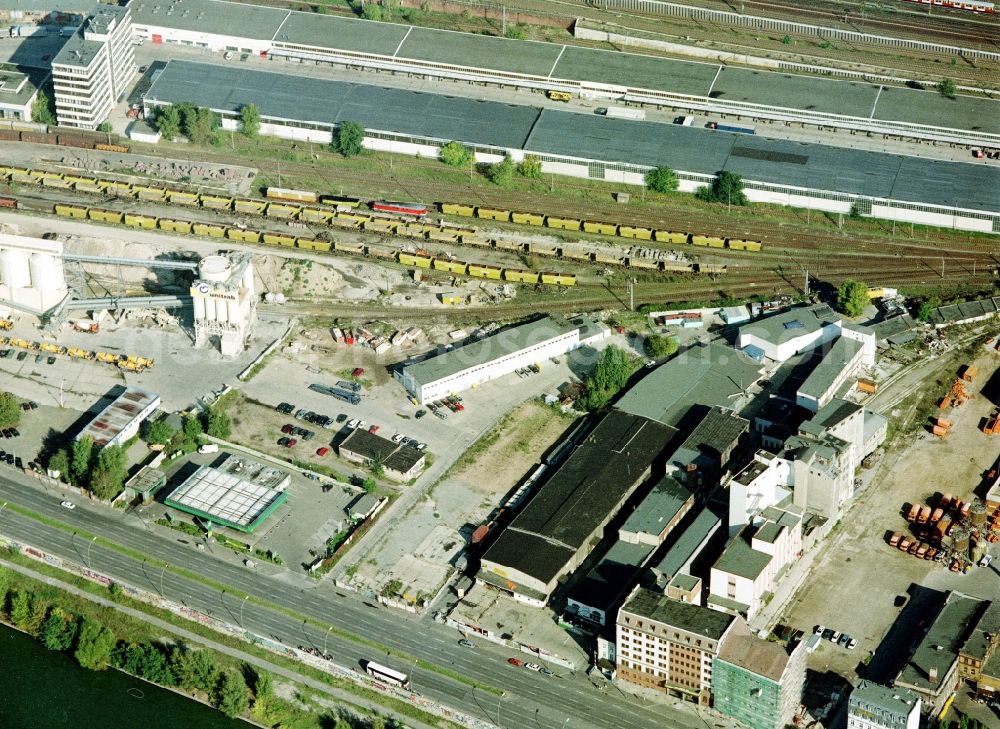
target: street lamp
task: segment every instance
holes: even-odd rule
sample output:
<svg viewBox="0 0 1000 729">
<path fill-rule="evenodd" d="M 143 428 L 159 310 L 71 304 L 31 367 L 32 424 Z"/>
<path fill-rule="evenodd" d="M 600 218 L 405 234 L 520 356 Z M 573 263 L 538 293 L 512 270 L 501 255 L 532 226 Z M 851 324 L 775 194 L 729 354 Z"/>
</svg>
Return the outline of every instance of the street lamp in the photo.
<svg viewBox="0 0 1000 729">
<path fill-rule="evenodd" d="M 161 570 L 160 583 L 160 593 L 161 597 L 165 597 L 163 587 L 164 577 L 167 564 L 164 564 Z"/>
<path fill-rule="evenodd" d="M 90 552 L 92 547 L 94 543 L 98 537 L 94 536 L 88 544 L 86 559 L 87 568 L 90 569 Z"/>
<path fill-rule="evenodd" d="M 240 619 L 239 623 L 241 628 L 243 628 L 243 613 L 245 604 L 249 597 L 249 594 L 245 595 L 245 596 L 240 608 Z"/>
<path fill-rule="evenodd" d="M 327 641 L 329 634 L 332 630 L 333 626 L 329 626 L 324 638 L 323 651 L 325 657 L 327 650 Z"/>
<path fill-rule="evenodd" d="M 8 502 L 4 502 L 1 506 L 0 504 L 0 513 L 2 513 L 2 511 L 8 504 Z"/>
</svg>

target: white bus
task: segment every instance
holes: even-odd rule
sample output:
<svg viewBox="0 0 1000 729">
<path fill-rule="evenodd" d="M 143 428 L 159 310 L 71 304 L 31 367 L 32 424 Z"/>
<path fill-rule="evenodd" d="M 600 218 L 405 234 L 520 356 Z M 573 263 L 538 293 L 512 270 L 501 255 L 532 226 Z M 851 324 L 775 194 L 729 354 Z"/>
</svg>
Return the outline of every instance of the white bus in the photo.
<svg viewBox="0 0 1000 729">
<path fill-rule="evenodd" d="M 365 665 L 365 669 L 368 674 L 383 681 L 405 688 L 409 688 L 409 677 L 405 674 L 384 666 L 372 661 L 368 660 Z"/>
</svg>

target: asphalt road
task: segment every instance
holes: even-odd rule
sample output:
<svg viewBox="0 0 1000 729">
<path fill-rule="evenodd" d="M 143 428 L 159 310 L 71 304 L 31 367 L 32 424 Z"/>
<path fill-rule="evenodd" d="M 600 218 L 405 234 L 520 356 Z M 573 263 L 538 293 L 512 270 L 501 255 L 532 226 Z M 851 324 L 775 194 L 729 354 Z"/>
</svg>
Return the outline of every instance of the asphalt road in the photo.
<svg viewBox="0 0 1000 729">
<path fill-rule="evenodd" d="M 507 665 L 506 659 L 516 653 L 485 641 L 477 641 L 474 649 L 458 646 L 459 633 L 446 626 L 398 611 L 367 606 L 361 597 L 338 592 L 332 583 L 283 580 L 258 574 L 140 527 L 136 518 L 83 505 L 70 512 L 58 504 L 66 496 L 57 490 L 41 491 L 34 480 L 17 473 L 0 474 L 0 501 L 12 502 L 161 560 L 201 573 L 230 587 L 223 593 L 73 535 L 0 508 L 0 532 L 82 564 L 127 583 L 158 593 L 183 604 L 293 646 L 314 646 L 332 653 L 340 665 L 357 668 L 361 659 L 372 659 L 411 674 L 412 690 L 451 707 L 508 727 L 547 729 L 621 727 L 658 729 L 710 726 L 687 707 L 677 708 L 665 703 L 647 703 L 610 686 L 600 691 L 583 673 L 556 672 L 551 678 Z M 507 694 L 502 699 L 389 655 L 374 655 L 372 649 L 243 599 L 248 594 L 286 607 L 316 620 L 461 673 L 474 681 L 503 689 Z"/>
</svg>

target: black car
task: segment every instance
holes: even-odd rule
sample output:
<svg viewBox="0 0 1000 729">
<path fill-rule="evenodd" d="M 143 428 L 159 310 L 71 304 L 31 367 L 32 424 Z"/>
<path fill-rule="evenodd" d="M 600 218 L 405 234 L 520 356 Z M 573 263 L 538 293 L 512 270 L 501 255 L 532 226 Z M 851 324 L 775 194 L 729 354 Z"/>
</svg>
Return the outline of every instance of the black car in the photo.
<svg viewBox="0 0 1000 729">
<path fill-rule="evenodd" d="M 20 434 L 17 428 L 12 428 L 10 429 L 11 435 L 11 437 L 18 437 L 21 435 Z"/>
<path fill-rule="evenodd" d="M 420 409 L 422 410 L 418 410 L 415 414 L 415 418 L 419 419 L 425 416 L 426 414 L 426 410 Z"/>
<path fill-rule="evenodd" d="M 22 457 L 15 457 L 14 462 L 14 464 L 17 468 L 22 469 L 24 468 L 23 462 L 21 458 Z"/>
<path fill-rule="evenodd" d="M 54 356 L 51 356 L 47 357 L 47 364 L 50 365 L 54 365 L 56 361 L 56 357 Z"/>
<path fill-rule="evenodd" d="M 276 411 L 283 414 L 290 414 L 295 410 L 294 405 L 284 402 L 283 402 L 276 406 Z"/>
<path fill-rule="evenodd" d="M 348 418 L 349 417 L 345 414 L 342 413 L 337 415 L 336 419 L 336 423 L 340 424 L 341 423 L 345 422 Z"/>
<path fill-rule="evenodd" d="M 6 463 L 10 465 L 14 465 L 15 458 L 14 454 L 10 453 L 8 453 L 5 457 Z"/>
<path fill-rule="evenodd" d="M 11 432 L 10 429 L 0 429 L 0 437 L 7 438 L 9 438 L 13 437 Z"/>
<path fill-rule="evenodd" d="M 26 358 L 28 353 L 25 351 L 19 351 L 16 357 L 17 361 L 22 361 Z"/>
</svg>

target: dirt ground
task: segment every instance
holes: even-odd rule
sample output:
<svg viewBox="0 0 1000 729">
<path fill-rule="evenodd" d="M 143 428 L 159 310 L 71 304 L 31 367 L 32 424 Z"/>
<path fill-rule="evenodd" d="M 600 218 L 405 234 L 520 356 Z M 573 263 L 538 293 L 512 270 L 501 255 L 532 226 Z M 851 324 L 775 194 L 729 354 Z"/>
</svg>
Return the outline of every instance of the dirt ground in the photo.
<svg viewBox="0 0 1000 729">
<path fill-rule="evenodd" d="M 402 579 L 406 595 L 433 595 L 448 576 L 447 566 L 464 548 L 476 526 L 483 522 L 556 440 L 569 428 L 573 421 L 535 400 L 529 400 L 509 413 L 498 425 L 478 440 L 434 486 L 427 497 L 418 502 L 383 538 L 367 560 L 360 565 L 352 580 L 361 587 L 377 591 L 391 579 Z"/>
<path fill-rule="evenodd" d="M 859 641 L 858 650 L 848 651 L 825 642 L 809 658 L 810 667 L 818 671 L 830 670 L 851 677 L 862 659 L 879 647 L 900 611 L 892 605 L 897 595 L 913 594 L 917 586 L 932 584 L 939 589 L 956 589 L 981 597 L 1000 598 L 1000 588 L 994 580 L 984 581 L 979 568 L 964 576 L 948 573 L 946 564 L 918 560 L 886 545 L 886 532 L 912 533 L 900 510 L 908 503 L 928 504 L 936 492 L 948 492 L 968 502 L 979 489 L 985 472 L 993 465 L 1000 453 L 1000 439 L 982 434 L 980 427 L 986 417 L 1000 405 L 1000 354 L 981 349 L 976 359 L 981 375 L 969 386 L 972 396 L 968 402 L 946 415 L 955 423 L 947 438 L 936 437 L 924 426 L 901 448 L 890 450 L 883 461 L 883 469 L 868 488 L 860 494 L 812 568 L 804 586 L 785 610 L 781 621 L 810 633 L 816 623 L 850 634 Z"/>
</svg>

